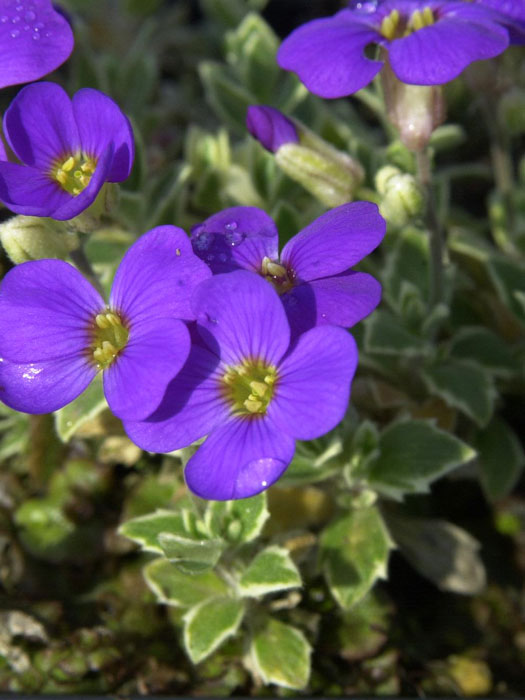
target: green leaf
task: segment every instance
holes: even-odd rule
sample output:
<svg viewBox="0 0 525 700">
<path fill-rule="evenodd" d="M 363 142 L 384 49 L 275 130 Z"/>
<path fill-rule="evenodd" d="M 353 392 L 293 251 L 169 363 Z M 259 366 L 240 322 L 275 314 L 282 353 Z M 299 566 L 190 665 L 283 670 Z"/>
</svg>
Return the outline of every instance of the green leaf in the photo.
<svg viewBox="0 0 525 700">
<path fill-rule="evenodd" d="M 64 442 L 68 442 L 78 429 L 85 423 L 98 416 L 101 412 L 107 408 L 107 403 L 103 393 L 102 384 L 100 376 L 97 376 L 80 396 L 69 404 L 55 413 L 55 425 L 58 436 Z"/>
<path fill-rule="evenodd" d="M 402 355 L 406 357 L 423 356 L 429 354 L 430 348 L 424 340 L 403 328 L 401 319 L 397 318 L 387 311 L 381 310 L 376 310 L 365 323 L 365 334 L 364 339 L 365 349 L 369 352 L 384 355 Z"/>
<path fill-rule="evenodd" d="M 482 486 L 487 497 L 491 500 L 496 500 L 504 497 L 511 491 L 518 479 L 525 463 L 525 455 L 521 444 L 513 430 L 502 420 L 496 417 L 491 422 L 486 428 L 478 433 L 474 443 L 478 451 L 478 465 Z"/>
<path fill-rule="evenodd" d="M 321 533 L 319 555 L 322 568 L 333 596 L 341 607 L 348 609 L 363 598 L 371 588 L 377 579 L 386 577 L 388 558 L 392 543 L 381 516 L 377 508 L 372 506 L 354 510 L 338 517 Z"/>
<path fill-rule="evenodd" d="M 492 415 L 494 399 L 496 393 L 490 376 L 488 372 L 475 365 L 465 362 L 449 360 L 438 365 L 424 370 L 423 377 L 431 393 L 440 397 L 449 405 L 462 411 L 480 426 L 486 425 Z"/>
<path fill-rule="evenodd" d="M 193 663 L 199 663 L 214 651 L 228 638 L 236 633 L 242 621 L 244 613 L 244 605 L 242 601 L 226 597 L 215 597 L 192 607 L 186 614 L 184 618 L 184 645 Z"/>
<path fill-rule="evenodd" d="M 185 537 L 177 534 L 163 532 L 158 535 L 158 542 L 167 558 L 173 563 L 177 564 L 181 570 L 191 573 L 198 572 L 213 567 L 218 561 L 224 548 L 224 544 L 223 540 L 217 539 L 197 539 Z"/>
<path fill-rule="evenodd" d="M 144 576 L 149 587 L 157 597 L 160 603 L 183 608 L 190 608 L 206 600 L 227 594 L 228 588 L 222 579 L 212 571 L 206 571 L 194 574 L 186 574 L 164 558 L 158 558 L 148 564 L 144 570 Z"/>
<path fill-rule="evenodd" d="M 487 266 L 489 274 L 499 296 L 503 302 L 521 322 L 525 322 L 525 309 L 519 300 L 519 295 L 525 293 L 525 266 L 506 258 L 492 256 L 488 261 Z"/>
<path fill-rule="evenodd" d="M 245 542 L 252 541 L 260 534 L 269 515 L 266 493 L 262 492 L 254 497 L 232 501 L 210 501 L 205 514 L 205 522 L 212 537 L 223 537 L 232 542 Z"/>
<path fill-rule="evenodd" d="M 157 510 L 156 512 L 130 520 L 121 525 L 119 529 L 120 534 L 129 538 L 136 542 L 145 550 L 162 554 L 163 549 L 159 542 L 159 535 L 162 533 L 176 534 L 186 538 L 188 534 L 182 513 L 165 510 Z"/>
<path fill-rule="evenodd" d="M 298 485 L 312 483 L 326 479 L 339 470 L 344 459 L 343 431 L 339 427 L 322 437 L 311 441 L 297 443 L 293 460 L 281 479 L 281 485 Z"/>
<path fill-rule="evenodd" d="M 451 343 L 450 354 L 454 358 L 472 361 L 489 370 L 496 375 L 507 376 L 519 370 L 519 366 L 506 343 L 498 336 L 488 329 L 481 326 L 461 327 L 456 333 Z"/>
<path fill-rule="evenodd" d="M 241 595 L 249 597 L 257 597 L 269 593 L 301 586 L 301 577 L 287 550 L 276 546 L 271 546 L 261 552 L 254 558 L 241 577 L 238 588 Z"/>
<path fill-rule="evenodd" d="M 292 689 L 303 689 L 308 683 L 310 672 L 310 661 L 311 647 L 301 630 L 269 617 L 264 626 L 255 633 L 251 641 L 250 650 L 250 657 L 254 670 L 262 679 L 265 684 L 273 684 Z"/>
<path fill-rule="evenodd" d="M 239 133 L 245 133 L 245 126 L 246 112 L 249 105 L 254 103 L 254 97 L 250 92 L 239 85 L 235 80 L 230 77 L 227 67 L 219 63 L 209 61 L 205 61 L 200 64 L 199 73 L 205 89 L 207 100 L 220 118 Z"/>
<path fill-rule="evenodd" d="M 428 296 L 429 264 L 429 247 L 428 236 L 422 231 L 411 228 L 407 228 L 399 232 L 394 250 L 391 255 L 387 257 L 387 262 L 384 274 L 384 282 L 385 296 L 398 310 L 403 283 L 408 282 L 418 291 L 422 300 L 426 300 Z"/>
<path fill-rule="evenodd" d="M 477 455 L 471 447 L 454 436 L 425 421 L 411 420 L 392 424 L 381 433 L 379 444 L 379 456 L 368 465 L 368 479 L 370 486 L 387 495 L 399 499 L 406 493 L 426 493 L 430 483 L 452 470 L 473 459 Z"/>
<path fill-rule="evenodd" d="M 388 518 L 388 524 L 395 542 L 403 554 L 416 570 L 431 581 L 442 590 L 465 594 L 479 593 L 485 585 L 486 581 L 485 569 L 478 553 L 480 545 L 470 534 L 457 526 L 443 520 L 419 518 L 407 518 L 396 513 Z"/>
</svg>

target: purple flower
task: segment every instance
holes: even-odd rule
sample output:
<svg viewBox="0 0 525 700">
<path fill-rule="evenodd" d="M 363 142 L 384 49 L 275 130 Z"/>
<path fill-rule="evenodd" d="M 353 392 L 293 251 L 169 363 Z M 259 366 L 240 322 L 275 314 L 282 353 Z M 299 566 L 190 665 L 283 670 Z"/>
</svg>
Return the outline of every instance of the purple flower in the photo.
<svg viewBox="0 0 525 700">
<path fill-rule="evenodd" d="M 128 120 L 113 100 L 97 90 L 87 88 L 79 90 L 71 100 L 62 88 L 55 84 L 44 82 L 27 86 L 20 91 L 4 115 L 4 132 L 10 146 L 23 165 L 2 161 L 0 165 L 0 200 L 10 209 L 19 214 L 50 217 L 61 220 L 71 219 L 92 204 L 104 183 L 122 181 L 128 177 L 133 163 L 134 147 L 132 130 Z"/>
<path fill-rule="evenodd" d="M 189 488 L 201 497 L 219 500 L 249 497 L 265 489 L 278 479 L 292 459 L 295 439 L 311 440 L 332 429 L 342 418 L 346 410 L 351 382 L 357 363 L 357 351 L 353 338 L 344 329 L 333 327 L 315 328 L 302 335 L 296 345 L 290 350 L 290 330 L 282 304 L 272 287 L 256 276 L 245 271 L 238 271 L 230 274 L 219 275 L 202 283 L 196 291 L 193 301 L 198 338 L 183 369 L 171 383 L 158 410 L 145 421 L 125 421 L 124 425 L 131 439 L 146 450 L 165 452 L 186 446 L 203 436 L 209 435 L 188 463 L 185 476 Z"/>
<path fill-rule="evenodd" d="M 183 365 L 190 350 L 189 332 L 183 320 L 195 319 L 189 303 L 195 285 L 210 276 L 209 269 L 193 254 L 188 237 L 182 230 L 172 226 L 163 226 L 146 233 L 126 253 L 115 275 L 108 306 L 91 285 L 72 265 L 60 260 L 41 260 L 23 263 L 8 272 L 0 287 L 0 400 L 16 410 L 38 414 L 57 410 L 76 398 L 88 386 L 99 370 L 104 370 L 104 391 L 111 410 L 119 417 L 137 420 L 148 415 L 159 405 L 167 385 Z"/>
<path fill-rule="evenodd" d="M 353 9 L 344 9 L 332 17 L 309 22 L 295 30 L 281 45 L 277 58 L 280 67 L 296 72 L 301 80 L 311 92 L 325 98 L 336 98 L 351 94 L 366 86 L 383 67 L 383 60 L 371 60 L 365 56 L 365 48 L 372 43 L 381 47 L 381 58 L 387 58 L 395 75 L 401 82 L 420 85 L 439 85 L 454 79 L 473 61 L 490 58 L 502 53 L 509 44 L 508 31 L 501 26 L 501 16 L 480 4 L 450 0 L 383 0 L 375 9 L 368 3 L 357 3 Z"/>
<path fill-rule="evenodd" d="M 264 105 L 249 106 L 247 111 L 246 124 L 248 130 L 254 138 L 258 140 L 264 148 L 271 152 L 275 153 L 283 144 L 290 143 L 299 143 L 299 138 L 298 133 L 294 123 L 278 110 L 272 107 Z"/>
<path fill-rule="evenodd" d="M 348 270 L 378 246 L 384 236 L 386 225 L 375 204 L 367 202 L 356 202 L 340 206 L 324 214 L 291 239 L 284 247 L 280 256 L 278 252 L 278 234 L 274 221 L 263 211 L 254 207 L 232 207 L 212 216 L 192 230 L 193 249 L 210 267 L 214 274 L 246 269 L 257 273 L 270 281 L 281 296 L 294 337 L 315 325 L 336 325 L 350 327 L 368 315 L 380 303 L 381 285 L 369 274 Z"/>
<path fill-rule="evenodd" d="M 525 44 L 525 0 L 475 0 L 480 4 L 499 12 L 502 16 L 500 20 L 508 29 L 511 43 L 516 44 Z"/>
<path fill-rule="evenodd" d="M 0 0 L 0 88 L 37 80 L 59 67 L 69 56 L 73 48 L 74 40 L 71 28 L 64 16 L 53 8 L 50 0 L 33 0 L 26 2 L 15 0 Z"/>
</svg>

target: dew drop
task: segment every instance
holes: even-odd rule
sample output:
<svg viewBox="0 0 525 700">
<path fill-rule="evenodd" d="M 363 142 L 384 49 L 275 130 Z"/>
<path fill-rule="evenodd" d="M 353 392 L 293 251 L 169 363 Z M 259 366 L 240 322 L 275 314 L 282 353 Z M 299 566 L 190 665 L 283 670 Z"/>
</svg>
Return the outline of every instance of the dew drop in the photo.
<svg viewBox="0 0 525 700">
<path fill-rule="evenodd" d="M 213 238 L 213 234 L 205 231 L 202 231 L 195 236 L 195 234 L 192 239 L 193 245 L 198 251 L 204 251 L 209 248 Z"/>
<path fill-rule="evenodd" d="M 213 261 L 215 259 L 215 255 L 211 254 L 209 254 L 206 256 L 206 260 L 209 262 Z"/>
<path fill-rule="evenodd" d="M 51 36 L 51 32 L 50 31 L 46 31 L 44 35 L 45 38 L 49 38 Z"/>
<path fill-rule="evenodd" d="M 326 313 L 322 313 L 321 316 L 324 320 L 326 317 Z"/>
<path fill-rule="evenodd" d="M 21 19 L 19 15 L 15 15 L 12 19 L 11 21 L 14 25 L 15 24 L 19 23 Z"/>
<path fill-rule="evenodd" d="M 227 255 L 224 253 L 220 253 L 218 256 L 219 261 L 222 262 L 226 262 L 227 260 Z"/>
<path fill-rule="evenodd" d="M 237 229 L 238 225 L 237 222 L 233 221 L 228 223 L 226 223 L 224 228 L 229 231 L 233 231 Z"/>
<path fill-rule="evenodd" d="M 36 19 L 36 15 L 34 11 L 30 10 L 25 13 L 24 18 L 26 22 L 32 22 Z"/>
<path fill-rule="evenodd" d="M 25 7 L 21 4 L 18 4 L 15 9 L 16 9 L 17 12 L 22 12 L 24 8 Z"/>
<path fill-rule="evenodd" d="M 244 241 L 245 235 L 239 232 L 235 231 L 229 231 L 224 235 L 227 241 L 232 247 L 240 245 Z"/>
<path fill-rule="evenodd" d="M 13 38 L 17 38 L 20 34 L 20 31 L 17 29 L 15 29 L 10 32 L 10 36 Z"/>
<path fill-rule="evenodd" d="M 0 18 L 0 22 L 5 24 L 8 20 L 9 19 L 7 15 L 6 17 L 5 15 L 1 17 Z"/>
<path fill-rule="evenodd" d="M 34 39 L 32 40 L 40 40 L 40 34 L 38 33 L 34 33 L 36 34 L 33 34 L 32 38 Z"/>
<path fill-rule="evenodd" d="M 42 22 L 37 22 L 34 26 L 34 30 L 37 31 L 38 31 L 44 28 L 45 26 L 46 25 Z"/>
<path fill-rule="evenodd" d="M 24 31 L 28 31 L 30 30 L 30 26 L 29 25 L 25 25 L 24 27 Z"/>
</svg>

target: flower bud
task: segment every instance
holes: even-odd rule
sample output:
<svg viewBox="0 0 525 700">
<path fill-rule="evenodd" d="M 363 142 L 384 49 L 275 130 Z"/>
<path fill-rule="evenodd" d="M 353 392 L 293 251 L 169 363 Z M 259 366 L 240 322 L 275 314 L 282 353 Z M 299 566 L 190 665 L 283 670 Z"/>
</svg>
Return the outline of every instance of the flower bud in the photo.
<svg viewBox="0 0 525 700">
<path fill-rule="evenodd" d="M 375 176 L 375 182 L 377 190 L 381 196 L 380 209 L 381 214 L 393 225 L 399 227 L 403 226 L 413 218 L 423 213 L 425 203 L 423 191 L 413 175 L 401 172 L 398 168 L 388 165 L 380 169 Z"/>
<path fill-rule="evenodd" d="M 247 109 L 246 125 L 248 130 L 255 139 L 259 141 L 264 148 L 273 153 L 277 151 L 281 145 L 289 143 L 298 143 L 299 139 L 298 132 L 293 122 L 275 108 L 264 105 L 252 105 Z"/>
<path fill-rule="evenodd" d="M 402 142 L 410 151 L 420 151 L 425 148 L 435 128 L 444 122 L 445 116 L 445 105 L 441 85 L 413 85 L 404 83 L 398 80 L 386 59 L 385 65 L 381 73 L 382 83 L 387 113 L 390 121 L 398 131 Z"/>
<path fill-rule="evenodd" d="M 56 258 L 65 259 L 71 251 L 78 247 L 78 237 L 74 234 L 68 233 L 64 223 L 41 217 L 18 215 L 8 220 L 0 225 L 0 241 L 10 259 L 16 264 L 33 260 L 49 258 Z"/>
</svg>

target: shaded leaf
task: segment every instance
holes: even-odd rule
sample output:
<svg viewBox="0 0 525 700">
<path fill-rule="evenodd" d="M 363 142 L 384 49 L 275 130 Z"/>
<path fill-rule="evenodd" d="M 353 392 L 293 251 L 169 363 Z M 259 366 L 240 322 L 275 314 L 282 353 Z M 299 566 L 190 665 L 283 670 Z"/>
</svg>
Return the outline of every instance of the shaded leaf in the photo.
<svg viewBox="0 0 525 700">
<path fill-rule="evenodd" d="M 58 436 L 64 442 L 68 442 L 78 429 L 85 423 L 91 420 L 100 414 L 103 410 L 107 408 L 107 403 L 104 395 L 100 376 L 97 376 L 80 396 L 69 404 L 55 413 L 55 425 Z"/>
<path fill-rule="evenodd" d="M 184 618 L 184 645 L 191 659 L 195 664 L 201 661 L 214 651 L 228 638 L 234 635 L 241 624 L 244 612 L 244 605 L 242 601 L 226 597 L 216 597 L 203 602 L 190 609 Z"/>
<path fill-rule="evenodd" d="M 239 591 L 243 596 L 256 597 L 269 593 L 301 586 L 301 577 L 287 550 L 273 545 L 262 551 L 254 558 L 241 577 L 239 584 Z"/>
<path fill-rule="evenodd" d="M 267 685 L 271 683 L 281 686 L 294 689 L 303 689 L 308 683 L 310 672 L 310 659 L 311 647 L 302 632 L 295 628 L 269 617 L 264 626 L 254 634 L 250 647 L 250 659 L 256 672 Z"/>
<path fill-rule="evenodd" d="M 147 583 L 160 602 L 177 607 L 188 608 L 211 598 L 228 594 L 228 588 L 222 579 L 212 571 L 206 571 L 190 575 L 183 573 L 169 561 L 163 558 L 158 558 L 148 564 L 143 571 Z"/>
<path fill-rule="evenodd" d="M 475 441 L 475 445 L 478 451 L 478 465 L 482 486 L 489 500 L 496 500 L 504 497 L 509 493 L 519 478 L 525 463 L 525 455 L 521 444 L 513 430 L 502 420 L 496 417 L 491 422 L 486 428 L 478 433 Z"/>
</svg>

